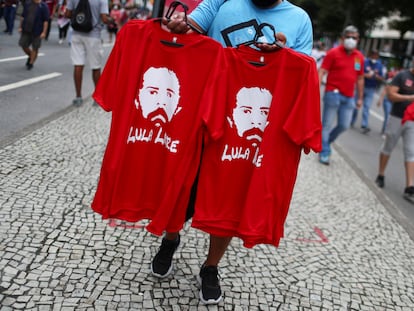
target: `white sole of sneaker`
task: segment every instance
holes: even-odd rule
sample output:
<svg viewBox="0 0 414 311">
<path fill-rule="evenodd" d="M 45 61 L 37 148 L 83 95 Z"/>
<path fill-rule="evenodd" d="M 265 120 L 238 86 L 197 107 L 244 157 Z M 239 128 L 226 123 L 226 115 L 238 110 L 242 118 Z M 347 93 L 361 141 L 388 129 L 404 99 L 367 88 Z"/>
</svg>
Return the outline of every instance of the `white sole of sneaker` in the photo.
<svg viewBox="0 0 414 311">
<path fill-rule="evenodd" d="M 222 300 L 222 296 L 221 296 L 217 299 L 216 300 L 212 299 L 206 300 L 203 298 L 202 292 L 200 289 L 199 296 L 200 300 L 203 304 L 208 305 L 212 305 L 217 304 Z"/>
<path fill-rule="evenodd" d="M 162 279 L 167 277 L 172 273 L 173 269 L 173 265 L 172 263 L 168 271 L 163 275 L 157 273 L 153 271 L 153 267 L 151 262 L 150 266 L 150 269 L 153 276 L 157 277 Z"/>
<path fill-rule="evenodd" d="M 211 299 L 205 300 L 202 293 L 202 291 L 200 288 L 199 294 L 199 298 L 202 304 L 208 305 L 212 305 L 217 304 L 222 300 L 222 295 L 216 299 L 217 300 Z M 200 286 L 201 286 L 202 282 L 200 275 L 197 275 L 197 280 Z"/>
</svg>

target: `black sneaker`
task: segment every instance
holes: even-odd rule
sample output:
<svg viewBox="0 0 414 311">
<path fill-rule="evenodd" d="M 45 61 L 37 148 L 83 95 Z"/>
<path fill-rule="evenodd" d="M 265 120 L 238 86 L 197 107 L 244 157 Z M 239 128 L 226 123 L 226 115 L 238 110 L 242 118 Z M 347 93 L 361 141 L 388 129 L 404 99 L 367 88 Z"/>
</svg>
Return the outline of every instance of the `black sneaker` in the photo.
<svg viewBox="0 0 414 311">
<path fill-rule="evenodd" d="M 151 271 L 153 275 L 160 278 L 164 278 L 171 274 L 173 268 L 172 259 L 173 256 L 180 243 L 180 237 L 179 235 L 175 241 L 174 241 L 163 238 L 161 245 L 158 252 L 151 263 Z"/>
<path fill-rule="evenodd" d="M 33 68 L 33 64 L 30 64 L 30 63 L 26 65 L 27 70 L 31 70 Z"/>
<path fill-rule="evenodd" d="M 410 186 L 406 188 L 405 187 L 404 194 L 405 195 L 403 195 L 405 199 L 412 203 L 414 203 L 414 186 Z"/>
<path fill-rule="evenodd" d="M 201 302 L 208 305 L 211 304 L 217 304 L 221 301 L 222 297 L 221 289 L 220 287 L 218 275 L 218 270 L 216 266 L 206 266 L 202 265 L 199 275 L 199 280 L 201 284 L 200 297 Z"/>
<path fill-rule="evenodd" d="M 381 175 L 378 175 L 375 181 L 375 183 L 379 186 L 377 187 L 384 188 L 385 184 L 385 177 Z"/>
<path fill-rule="evenodd" d="M 28 58 L 25 65 L 26 65 L 26 68 L 30 63 L 30 57 L 28 57 Z"/>
<path fill-rule="evenodd" d="M 364 134 L 366 134 L 370 132 L 372 130 L 368 127 L 361 127 L 361 132 Z"/>
</svg>

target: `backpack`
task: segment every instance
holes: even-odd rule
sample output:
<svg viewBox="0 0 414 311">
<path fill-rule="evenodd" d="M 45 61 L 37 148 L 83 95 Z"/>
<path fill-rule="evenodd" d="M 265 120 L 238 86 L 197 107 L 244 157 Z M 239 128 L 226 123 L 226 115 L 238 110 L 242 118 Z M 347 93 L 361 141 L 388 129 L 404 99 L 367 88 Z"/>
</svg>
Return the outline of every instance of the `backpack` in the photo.
<svg viewBox="0 0 414 311">
<path fill-rule="evenodd" d="M 87 33 L 91 31 L 93 29 L 92 16 L 89 0 L 79 0 L 78 4 L 72 13 L 71 21 L 71 25 L 74 30 Z"/>
</svg>

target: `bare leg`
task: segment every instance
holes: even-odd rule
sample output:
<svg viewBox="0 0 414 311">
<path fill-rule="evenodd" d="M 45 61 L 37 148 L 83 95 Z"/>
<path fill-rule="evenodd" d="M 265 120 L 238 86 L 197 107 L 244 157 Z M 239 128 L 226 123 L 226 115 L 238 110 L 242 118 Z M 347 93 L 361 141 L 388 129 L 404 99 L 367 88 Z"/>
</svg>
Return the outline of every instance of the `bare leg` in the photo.
<svg viewBox="0 0 414 311">
<path fill-rule="evenodd" d="M 31 52 L 30 58 L 30 62 L 28 63 L 33 64 L 34 64 L 34 63 L 37 58 L 38 54 L 38 49 L 33 49 Z"/>
<path fill-rule="evenodd" d="M 95 88 L 97 84 L 101 75 L 101 69 L 93 69 L 92 72 L 92 78 L 95 86 Z"/>
<path fill-rule="evenodd" d="M 406 187 L 408 187 L 413 186 L 414 178 L 414 162 L 405 162 L 406 180 Z"/>
<path fill-rule="evenodd" d="M 28 57 L 31 57 L 32 51 L 31 49 L 27 47 L 28 48 L 24 47 L 26 48 L 22 48 L 25 53 Z"/>
<path fill-rule="evenodd" d="M 75 85 L 76 97 L 82 97 L 81 89 L 82 85 L 83 72 L 84 66 L 82 65 L 75 65 L 74 68 L 74 81 Z"/>
<path fill-rule="evenodd" d="M 176 240 L 179 234 L 179 232 L 175 232 L 171 233 L 172 232 L 166 232 L 165 237 L 166 239 L 171 240 Z"/>
<path fill-rule="evenodd" d="M 219 262 L 223 256 L 227 248 L 230 243 L 232 238 L 230 237 L 220 237 L 212 235 L 210 235 L 210 242 L 209 251 L 207 257 L 207 258 L 204 264 L 207 266 L 218 266 Z"/>
<path fill-rule="evenodd" d="M 382 176 L 384 176 L 385 170 L 390 157 L 389 155 L 386 155 L 382 153 L 380 153 L 379 160 L 379 170 L 378 174 Z"/>
</svg>

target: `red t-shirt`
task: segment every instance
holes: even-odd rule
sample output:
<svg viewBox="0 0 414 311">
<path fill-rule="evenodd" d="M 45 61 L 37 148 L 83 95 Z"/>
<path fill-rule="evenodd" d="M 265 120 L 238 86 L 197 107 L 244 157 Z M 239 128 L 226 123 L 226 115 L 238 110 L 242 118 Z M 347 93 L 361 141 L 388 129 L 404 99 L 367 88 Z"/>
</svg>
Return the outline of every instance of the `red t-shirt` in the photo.
<svg viewBox="0 0 414 311">
<path fill-rule="evenodd" d="M 98 186 L 92 205 L 93 210 L 101 214 L 105 218 L 114 218 L 133 222 L 143 219 L 152 219 L 146 229 L 160 236 L 164 230 L 175 232 L 181 229 L 184 221 L 190 190 L 199 166 L 203 136 L 218 138 L 222 132 L 224 105 L 217 94 L 220 90 L 220 77 L 223 49 L 219 43 L 207 37 L 196 34 L 176 35 L 163 30 L 158 22 L 135 20 L 129 22 L 121 29 L 93 96 L 96 101 L 107 111 L 112 111 L 111 129 L 102 165 Z M 176 47 L 164 44 L 160 40 L 181 42 L 183 47 Z M 161 107 L 166 106 L 163 117 L 151 104 Z M 157 122 L 163 118 L 165 122 Z"/>
<path fill-rule="evenodd" d="M 404 114 L 402 120 L 402 124 L 403 124 L 407 121 L 414 121 L 414 102 L 411 102 L 407 107 L 404 112 Z"/>
<path fill-rule="evenodd" d="M 330 49 L 327 53 L 321 65 L 322 68 L 328 71 L 325 91 L 332 91 L 336 89 L 343 95 L 349 97 L 353 97 L 354 95 L 355 86 L 358 76 L 364 75 L 364 57 L 362 53 L 355 49 L 349 55 L 342 44 L 340 46 Z"/>
<path fill-rule="evenodd" d="M 218 236 L 236 236 L 242 238 L 246 247 L 251 247 L 259 243 L 278 245 L 292 194 L 302 149 L 320 151 L 321 142 L 320 100 L 317 70 L 311 58 L 287 48 L 273 53 L 262 53 L 242 46 L 237 49 L 227 47 L 226 54 L 229 67 L 228 74 L 226 119 L 227 123 L 223 137 L 205 146 L 200 172 L 195 211 L 191 226 Z M 251 121 L 262 125 L 263 132 L 255 132 L 262 140 L 250 140 L 239 134 L 234 109 L 237 102 L 244 115 L 254 115 L 254 106 L 261 107 L 260 111 L 267 116 L 266 120 L 252 117 Z M 262 57 L 265 65 L 258 67 L 248 63 L 248 59 L 260 62 Z M 269 105 L 263 104 L 263 98 L 270 99 L 270 109 L 266 109 Z M 239 97 L 243 91 L 256 90 Z"/>
<path fill-rule="evenodd" d="M 45 0 L 43 1 L 47 4 L 49 11 L 50 16 L 52 19 L 52 16 L 53 10 L 58 3 L 58 1 L 56 0 Z"/>
</svg>

